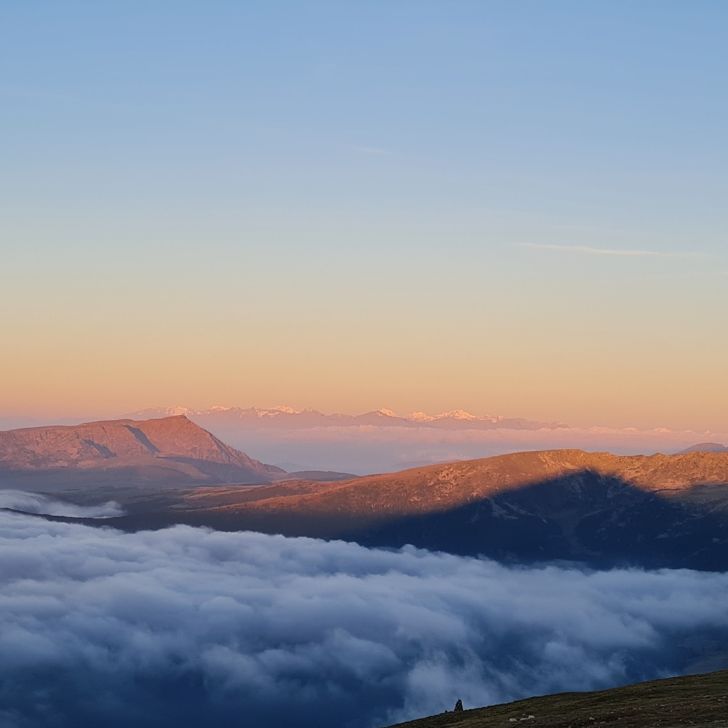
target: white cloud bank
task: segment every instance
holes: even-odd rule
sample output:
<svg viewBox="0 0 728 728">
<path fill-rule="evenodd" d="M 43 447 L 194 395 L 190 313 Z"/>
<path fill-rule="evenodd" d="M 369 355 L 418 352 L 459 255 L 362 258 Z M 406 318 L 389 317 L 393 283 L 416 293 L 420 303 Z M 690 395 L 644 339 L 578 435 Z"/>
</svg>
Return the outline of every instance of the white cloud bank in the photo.
<svg viewBox="0 0 728 728">
<path fill-rule="evenodd" d="M 112 501 L 92 506 L 80 506 L 66 502 L 55 500 L 35 493 L 8 489 L 0 491 L 0 509 L 10 509 L 27 513 L 66 517 L 87 518 L 109 518 L 123 515 L 125 510 L 117 503 Z"/>
<path fill-rule="evenodd" d="M 459 696 L 468 707 L 557 690 L 595 688 L 692 668 L 699 648 L 724 645 L 728 630 L 728 575 L 685 571 L 588 573 L 564 568 L 509 568 L 490 562 L 408 549 L 394 552 L 367 549 L 357 545 L 245 533 L 225 533 L 185 527 L 133 534 L 46 521 L 29 516 L 0 512 L 0 724 L 3 728 L 237 725 L 309 728 L 365 728 L 450 708 Z"/>
<path fill-rule="evenodd" d="M 523 243 L 518 246 L 534 250 L 539 250 L 563 253 L 568 253 L 601 256 L 632 257 L 692 257 L 696 255 L 695 253 L 635 249 L 617 248 L 605 248 L 583 245 L 548 244 L 530 243 Z"/>
</svg>

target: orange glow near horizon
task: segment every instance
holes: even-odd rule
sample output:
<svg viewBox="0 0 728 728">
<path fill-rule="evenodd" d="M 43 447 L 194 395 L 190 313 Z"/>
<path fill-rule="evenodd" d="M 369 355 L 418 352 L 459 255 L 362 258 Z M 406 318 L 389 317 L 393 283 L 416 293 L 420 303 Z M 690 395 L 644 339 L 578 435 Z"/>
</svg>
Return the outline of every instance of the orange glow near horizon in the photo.
<svg viewBox="0 0 728 728">
<path fill-rule="evenodd" d="M 142 3 L 161 30 L 180 21 L 186 32 L 138 34 L 126 10 L 112 22 L 86 8 L 32 16 L 8 49 L 7 80 L 0 88 L 5 103 L 0 274 L 0 414 L 43 418 L 111 416 L 152 406 L 289 405 L 353 413 L 385 406 L 399 412 L 452 410 L 591 425 L 728 430 L 728 337 L 724 335 L 728 305 L 725 136 L 721 21 L 682 2 L 656 24 L 652 7 L 599 3 L 608 33 L 592 34 L 591 9 L 538 4 L 543 24 L 491 3 L 353 4 L 342 14 L 324 6 L 299 12 L 308 34 L 282 32 L 277 10 L 256 33 L 256 12 L 229 2 L 230 26 L 200 4 L 173 15 Z M 693 53 L 674 54 L 671 49 L 698 40 Z"/>
<path fill-rule="evenodd" d="M 725 344 L 704 326 L 674 337 L 670 327 L 655 328 L 638 314 L 609 328 L 604 321 L 587 323 L 577 310 L 571 318 L 548 317 L 542 307 L 538 320 L 526 321 L 514 311 L 501 322 L 484 304 L 453 321 L 427 304 L 417 319 L 412 311 L 376 310 L 372 299 L 366 315 L 345 302 L 315 322 L 318 311 L 292 306 L 288 323 L 282 310 L 274 320 L 237 320 L 235 311 L 223 322 L 184 310 L 157 312 L 144 321 L 143 309 L 123 316 L 114 302 L 102 302 L 85 313 L 81 307 L 55 306 L 46 324 L 18 326 L 11 336 L 13 356 L 2 361 L 2 413 L 47 418 L 70 416 L 113 416 L 157 405 L 203 408 L 216 404 L 248 406 L 281 404 L 352 413 L 384 407 L 403 413 L 419 410 L 433 412 L 461 408 L 480 414 L 497 414 L 584 425 L 691 428 L 725 431 L 728 400 L 724 381 Z"/>
<path fill-rule="evenodd" d="M 716 330 L 716 311 L 725 310 L 726 289 L 689 279 L 691 294 L 678 299 L 671 295 L 681 283 L 681 274 L 650 281 L 648 297 L 643 278 L 612 263 L 609 276 L 586 260 L 581 271 L 545 267 L 535 273 L 529 252 L 513 250 L 483 286 L 480 270 L 460 271 L 443 257 L 413 264 L 419 280 L 407 281 L 402 266 L 379 273 L 379 289 L 369 286 L 375 271 L 363 269 L 361 278 L 302 290 L 291 269 L 279 273 L 279 288 L 272 290 L 255 281 L 243 291 L 235 286 L 236 263 L 206 271 L 205 253 L 199 251 L 197 270 L 188 261 L 166 280 L 143 274 L 131 277 L 123 265 L 116 271 L 85 270 L 70 289 L 48 260 L 39 294 L 19 306 L 4 332 L 7 354 L 0 362 L 2 414 L 25 414 L 40 417 L 113 415 L 158 405 L 289 405 L 355 413 L 385 406 L 400 412 L 465 409 L 478 413 L 564 421 L 570 424 L 726 430 L 728 342 Z M 13 283 L 3 291 L 6 310 L 10 310 Z M 382 256 L 371 256 L 369 268 L 379 265 Z M 542 266 L 554 266 L 550 256 L 543 255 Z M 135 283 L 135 294 L 129 295 L 129 280 Z"/>
</svg>

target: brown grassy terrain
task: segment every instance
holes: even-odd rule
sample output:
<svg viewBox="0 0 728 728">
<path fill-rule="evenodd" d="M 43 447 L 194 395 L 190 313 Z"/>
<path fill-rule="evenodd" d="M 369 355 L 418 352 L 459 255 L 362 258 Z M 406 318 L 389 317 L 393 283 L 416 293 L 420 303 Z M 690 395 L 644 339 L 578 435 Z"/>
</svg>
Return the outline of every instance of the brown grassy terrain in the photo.
<svg viewBox="0 0 728 728">
<path fill-rule="evenodd" d="M 253 502 L 242 492 L 237 503 L 233 497 L 221 502 L 215 490 L 196 494 L 193 499 L 196 507 L 223 508 L 229 512 L 254 508 L 269 511 L 290 510 L 300 513 L 330 514 L 345 513 L 365 518 L 372 515 L 378 519 L 385 515 L 405 515 L 440 511 L 484 498 L 502 494 L 572 473 L 589 471 L 605 476 L 619 478 L 646 492 L 684 492 L 697 485 L 728 484 L 728 453 L 692 453 L 683 455 L 617 456 L 607 453 L 590 453 L 578 450 L 548 451 L 519 453 L 477 460 L 435 465 L 394 473 L 362 477 L 329 485 L 325 488 L 317 487 L 284 493 L 273 487 L 259 493 Z"/>
<path fill-rule="evenodd" d="M 517 453 L 478 460 L 449 463 L 334 482 L 289 479 L 279 472 L 270 483 L 253 487 L 231 484 L 191 488 L 182 483 L 164 490 L 129 480 L 126 491 L 118 476 L 110 486 L 79 481 L 80 467 L 64 471 L 73 476 L 63 496 L 84 504 L 114 499 L 122 503 L 127 515 L 105 520 L 105 524 L 127 530 L 162 527 L 177 523 L 234 531 L 251 530 L 295 536 L 345 539 L 369 546 L 399 547 L 410 544 L 427 549 L 521 563 L 577 561 L 599 568 L 618 566 L 689 568 L 713 571 L 728 570 L 728 453 L 698 452 L 681 455 L 623 456 L 574 450 Z M 240 470 L 207 460 L 193 463 L 217 484 Z M 189 466 L 189 459 L 155 455 L 149 458 L 150 465 Z M 94 467 L 94 478 L 103 471 Z"/>
<path fill-rule="evenodd" d="M 721 728 L 728 726 L 728 670 L 708 674 L 653 681 L 604 691 L 585 693 L 566 693 L 528 699 L 506 704 L 456 713 L 452 712 L 399 724 L 399 728 L 502 728 L 521 727 L 576 728 L 606 726 L 613 728 L 682 728 L 687 726 Z"/>
</svg>

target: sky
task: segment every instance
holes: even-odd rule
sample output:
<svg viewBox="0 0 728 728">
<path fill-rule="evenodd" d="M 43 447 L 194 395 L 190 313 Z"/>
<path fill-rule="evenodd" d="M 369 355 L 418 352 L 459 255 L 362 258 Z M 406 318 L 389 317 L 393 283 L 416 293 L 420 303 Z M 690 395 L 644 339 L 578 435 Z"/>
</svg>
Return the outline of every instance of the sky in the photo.
<svg viewBox="0 0 728 728">
<path fill-rule="evenodd" d="M 728 340 L 724 334 L 728 304 L 728 164 L 727 5 L 719 0 L 418 2 L 83 2 L 39 2 L 0 5 L 0 362 L 0 414 L 45 418 L 118 414 L 155 405 L 289 405 L 352 413 L 385 406 L 399 411 L 455 409 L 591 425 L 726 429 Z"/>
</svg>

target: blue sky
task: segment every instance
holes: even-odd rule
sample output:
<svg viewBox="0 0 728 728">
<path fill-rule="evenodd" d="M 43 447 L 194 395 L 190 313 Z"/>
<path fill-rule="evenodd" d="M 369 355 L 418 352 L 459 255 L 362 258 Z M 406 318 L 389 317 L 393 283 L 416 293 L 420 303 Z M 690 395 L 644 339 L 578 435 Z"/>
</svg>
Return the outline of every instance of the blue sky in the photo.
<svg viewBox="0 0 728 728">
<path fill-rule="evenodd" d="M 728 349 L 715 335 L 725 321 L 728 256 L 726 249 L 728 7 L 722 2 L 385 2 L 355 3 L 123 2 L 6 2 L 0 9 L 1 239 L 6 252 L 0 303 L 9 312 L 8 339 L 17 355 L 4 379 L 13 385 L 6 408 L 62 411 L 78 401 L 114 409 L 180 401 L 202 405 L 218 400 L 263 404 L 281 401 L 340 409 L 387 405 L 405 408 L 455 407 L 587 421 L 719 423 L 728 401 L 716 397 Z M 634 360 L 632 369 L 608 366 L 627 351 Z M 204 350 L 228 367 L 209 369 L 201 357 Z M 389 366 L 371 359 L 371 351 L 388 351 Z M 615 398 L 628 376 L 630 403 Z M 588 387 L 595 378 L 606 381 L 603 397 Z M 134 368 L 133 351 L 145 353 L 147 366 Z M 56 372 L 46 377 L 39 362 L 51 359 Z M 675 404 L 664 410 L 660 394 L 668 390 Z M 697 380 L 705 389 L 696 402 L 691 386 Z M 186 361 L 177 378 L 168 375 L 180 360 Z"/>
</svg>

